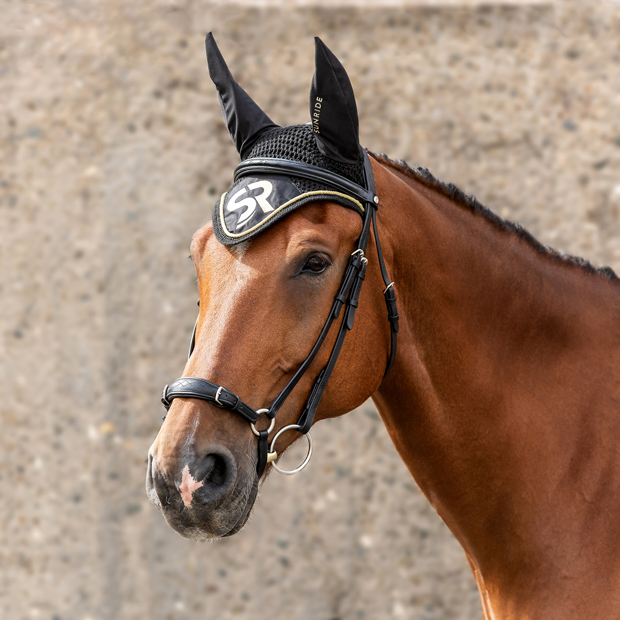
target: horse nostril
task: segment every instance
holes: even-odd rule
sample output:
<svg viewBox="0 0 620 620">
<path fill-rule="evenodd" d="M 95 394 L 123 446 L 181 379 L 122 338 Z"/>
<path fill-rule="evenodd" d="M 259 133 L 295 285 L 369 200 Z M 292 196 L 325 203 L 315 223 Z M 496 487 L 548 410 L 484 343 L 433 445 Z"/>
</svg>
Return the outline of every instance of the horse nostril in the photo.
<svg viewBox="0 0 620 620">
<path fill-rule="evenodd" d="M 237 476 L 237 466 L 233 456 L 225 447 L 219 446 L 216 450 L 210 451 L 203 457 L 197 457 L 187 464 L 188 471 L 182 476 L 185 483 L 184 487 L 191 488 L 196 492 L 196 498 L 202 502 L 210 503 L 214 501 L 218 501 L 227 496 L 230 491 L 234 488 Z"/>
<path fill-rule="evenodd" d="M 220 455 L 214 454 L 209 454 L 205 459 L 207 462 L 207 468 L 206 475 L 203 477 L 206 484 L 210 483 L 219 486 L 226 484 L 226 477 L 227 469 L 225 460 Z"/>
<path fill-rule="evenodd" d="M 203 453 L 189 455 L 183 466 L 175 483 L 181 499 L 186 508 L 204 508 L 208 506 L 216 507 L 227 498 L 234 489 L 237 478 L 237 464 L 231 452 L 222 445 L 205 449 Z M 157 484 L 157 476 L 154 480 Z"/>
<path fill-rule="evenodd" d="M 149 451 L 147 462 L 146 490 L 147 495 L 152 503 L 156 506 L 161 509 L 162 505 L 158 492 L 156 481 L 157 477 L 154 473 L 156 467 L 155 460 Z"/>
</svg>

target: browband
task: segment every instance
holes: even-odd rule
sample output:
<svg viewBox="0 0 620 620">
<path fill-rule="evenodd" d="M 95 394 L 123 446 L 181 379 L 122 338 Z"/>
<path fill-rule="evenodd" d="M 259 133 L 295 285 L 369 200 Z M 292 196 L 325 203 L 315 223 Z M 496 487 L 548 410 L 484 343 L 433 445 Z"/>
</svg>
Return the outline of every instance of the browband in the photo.
<svg viewBox="0 0 620 620">
<path fill-rule="evenodd" d="M 272 158 L 255 158 L 246 160 L 235 168 L 234 181 L 245 176 L 251 176 L 262 173 L 267 174 L 281 173 L 287 176 L 291 176 L 324 183 L 336 190 L 355 198 L 364 204 L 365 203 L 378 201 L 374 190 L 366 189 L 344 177 L 328 170 L 308 164 L 284 159 Z M 366 161 L 368 156 L 364 153 Z M 365 166 L 366 176 L 367 171 Z"/>
</svg>

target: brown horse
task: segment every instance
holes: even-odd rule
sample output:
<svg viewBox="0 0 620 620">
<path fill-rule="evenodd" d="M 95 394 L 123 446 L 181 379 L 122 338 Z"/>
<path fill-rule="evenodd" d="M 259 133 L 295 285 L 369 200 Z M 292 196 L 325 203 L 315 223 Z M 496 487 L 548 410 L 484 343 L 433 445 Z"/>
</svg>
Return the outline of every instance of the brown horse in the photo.
<svg viewBox="0 0 620 620">
<path fill-rule="evenodd" d="M 368 250 L 368 268 L 354 327 L 345 342 L 315 419 L 343 415 L 372 396 L 397 450 L 423 492 L 464 548 L 479 586 L 485 620 L 620 618 L 620 287 L 613 273 L 545 248 L 519 227 L 504 221 L 461 192 L 434 179 L 425 169 L 413 169 L 382 156 L 373 156 L 372 164 L 380 206 L 376 215 L 386 262 L 397 289 L 400 315 L 399 346 L 393 370 L 383 378 L 391 343 L 382 294 L 383 282 L 375 252 Z M 358 214 L 333 202 L 308 202 L 242 245 L 226 246 L 217 240 L 211 222 L 195 233 L 190 247 L 199 282 L 200 307 L 195 350 L 185 369 L 185 376 L 207 378 L 229 387 L 254 409 L 269 405 L 308 354 L 326 318 L 362 225 Z M 201 400 L 178 397 L 149 453 L 147 491 L 170 525 L 187 538 L 203 539 L 232 535 L 245 524 L 257 493 L 256 439 L 244 419 Z M 273 432 L 296 421 L 317 373 L 325 364 L 336 336 L 333 332 L 280 412 Z M 301 268 L 319 256 L 326 262 L 322 273 L 312 274 Z M 278 439 L 278 453 L 298 437 L 292 430 Z"/>
</svg>

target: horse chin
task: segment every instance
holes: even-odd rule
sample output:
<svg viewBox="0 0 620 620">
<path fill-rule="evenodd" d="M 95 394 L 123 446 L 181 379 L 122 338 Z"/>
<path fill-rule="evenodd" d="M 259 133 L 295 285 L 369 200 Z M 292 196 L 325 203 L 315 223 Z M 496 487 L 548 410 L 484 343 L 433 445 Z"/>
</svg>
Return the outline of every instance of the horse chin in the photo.
<svg viewBox="0 0 620 620">
<path fill-rule="evenodd" d="M 258 493 L 258 478 L 255 474 L 252 482 L 234 490 L 226 500 L 217 508 L 204 506 L 194 500 L 189 508 L 185 507 L 180 498 L 170 501 L 165 507 L 160 505 L 159 507 L 167 523 L 177 532 L 185 538 L 197 541 L 215 540 L 231 536 L 241 530 L 248 520 Z"/>
</svg>

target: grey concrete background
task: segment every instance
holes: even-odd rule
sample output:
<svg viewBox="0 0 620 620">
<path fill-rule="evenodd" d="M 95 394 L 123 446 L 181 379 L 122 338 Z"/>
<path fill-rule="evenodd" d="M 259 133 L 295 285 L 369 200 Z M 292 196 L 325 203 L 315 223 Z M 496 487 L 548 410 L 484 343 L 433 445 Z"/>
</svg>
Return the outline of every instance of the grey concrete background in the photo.
<svg viewBox="0 0 620 620">
<path fill-rule="evenodd" d="M 323 422 L 314 431 L 316 450 L 311 467 L 294 478 L 269 477 L 250 522 L 235 538 L 211 544 L 189 542 L 176 535 L 147 501 L 143 488 L 146 452 L 160 425 L 160 388 L 180 373 L 195 312 L 195 277 L 187 255 L 191 233 L 206 221 L 216 197 L 228 186 L 237 157 L 227 135 L 204 61 L 203 34 L 212 28 L 237 78 L 279 124 L 306 123 L 314 34 L 319 34 L 344 62 L 353 80 L 360 112 L 362 142 L 371 149 L 426 166 L 438 176 L 454 182 L 505 217 L 518 220 L 545 243 L 620 269 L 620 6 L 608 1 L 469 6 L 420 7 L 410 0 L 401 7 L 296 7 L 284 0 L 276 7 L 252 7 L 200 0 L 0 2 L 0 512 L 0 618 L 8 620 L 172 620 L 272 618 L 276 620 L 467 619 L 480 617 L 478 597 L 462 551 L 422 496 L 396 454 L 371 404 L 338 420 Z"/>
</svg>

